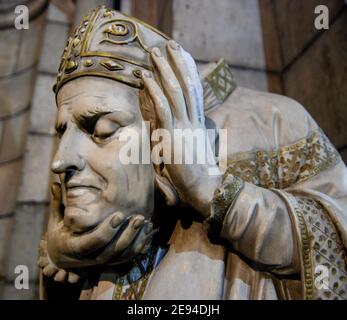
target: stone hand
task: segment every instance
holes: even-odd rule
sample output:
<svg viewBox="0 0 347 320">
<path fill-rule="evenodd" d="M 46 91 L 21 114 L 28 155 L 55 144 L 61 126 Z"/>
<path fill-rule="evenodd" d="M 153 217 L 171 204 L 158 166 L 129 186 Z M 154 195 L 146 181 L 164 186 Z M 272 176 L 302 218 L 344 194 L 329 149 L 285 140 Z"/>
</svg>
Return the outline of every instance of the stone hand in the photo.
<svg viewBox="0 0 347 320">
<path fill-rule="evenodd" d="M 68 271 L 57 267 L 50 259 L 48 255 L 47 248 L 47 240 L 45 239 L 40 240 L 39 251 L 38 265 L 42 270 L 43 275 L 49 278 L 53 278 L 55 281 L 60 282 L 68 282 L 72 284 L 77 283 L 80 279 L 80 275 L 77 274 L 71 271 Z"/>
<path fill-rule="evenodd" d="M 209 216 L 209 203 L 213 196 L 214 191 L 220 182 L 221 177 L 219 171 L 217 175 L 209 175 L 209 168 L 213 167 L 217 169 L 213 151 L 207 137 L 203 107 L 203 91 L 195 63 L 191 56 L 179 45 L 174 41 L 169 41 L 166 48 L 167 56 L 166 59 L 158 47 L 151 51 L 151 56 L 154 72 L 144 71 L 143 75 L 144 89 L 142 93 L 143 97 L 141 105 L 142 113 L 147 115 L 149 110 L 156 115 L 154 127 L 164 129 L 171 134 L 171 152 L 163 151 L 164 169 L 160 172 L 161 176 L 166 178 L 173 186 L 182 202 L 193 207 L 205 217 Z M 176 129 L 196 132 L 204 138 L 205 147 L 205 154 L 199 154 L 197 146 L 193 139 L 184 139 L 180 141 L 173 139 Z M 173 145 L 182 141 L 181 148 L 175 149 Z M 193 159 L 193 163 L 185 164 L 187 157 Z M 183 164 L 175 163 L 175 159 L 182 159 Z M 203 161 L 196 161 L 200 156 Z"/>
<path fill-rule="evenodd" d="M 92 230 L 79 234 L 74 233 L 65 226 L 63 221 L 64 209 L 62 202 L 61 186 L 57 183 L 53 183 L 51 189 L 53 197 L 52 204 L 52 211 L 48 225 L 47 242 L 48 255 L 53 264 L 62 269 L 77 268 L 106 264 L 116 264 L 124 262 L 144 251 L 148 248 L 151 239 L 154 232 L 152 223 L 144 219 L 143 215 L 134 215 L 127 218 L 119 211 L 109 216 Z"/>
</svg>

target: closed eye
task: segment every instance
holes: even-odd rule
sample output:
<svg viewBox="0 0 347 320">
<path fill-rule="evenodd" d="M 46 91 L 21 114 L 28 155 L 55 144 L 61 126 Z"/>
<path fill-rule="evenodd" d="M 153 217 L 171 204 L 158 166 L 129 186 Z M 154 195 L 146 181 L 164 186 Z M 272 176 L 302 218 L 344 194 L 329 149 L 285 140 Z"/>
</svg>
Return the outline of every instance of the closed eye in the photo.
<svg viewBox="0 0 347 320">
<path fill-rule="evenodd" d="M 87 133 L 91 135 L 95 134 L 94 133 L 95 126 L 99 119 L 103 116 L 109 113 L 110 112 L 99 112 L 95 114 L 85 115 L 80 115 L 76 117 L 76 119 L 80 128 L 81 129 Z"/>
<path fill-rule="evenodd" d="M 94 129 L 93 137 L 96 141 L 97 142 L 101 142 L 101 140 L 105 140 L 109 138 L 120 128 L 120 124 L 112 119 L 110 119 L 106 116 L 101 118 L 97 121 L 97 122 Z"/>
<path fill-rule="evenodd" d="M 65 132 L 67 127 L 66 123 L 62 123 L 58 125 L 55 128 L 56 133 L 58 134 L 59 138 L 61 138 L 61 137 L 64 133 Z"/>
</svg>

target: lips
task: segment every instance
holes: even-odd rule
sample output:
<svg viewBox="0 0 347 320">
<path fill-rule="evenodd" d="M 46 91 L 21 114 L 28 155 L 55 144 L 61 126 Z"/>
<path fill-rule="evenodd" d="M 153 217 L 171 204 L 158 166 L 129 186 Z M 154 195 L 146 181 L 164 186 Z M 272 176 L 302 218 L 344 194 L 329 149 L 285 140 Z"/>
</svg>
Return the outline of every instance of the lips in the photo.
<svg viewBox="0 0 347 320">
<path fill-rule="evenodd" d="M 66 188 L 80 188 L 78 187 L 84 188 L 82 187 L 89 188 L 101 189 L 96 186 L 87 182 L 83 181 L 79 181 L 71 180 L 66 183 Z"/>
<path fill-rule="evenodd" d="M 101 189 L 90 185 L 80 184 L 75 182 L 66 184 L 66 204 L 64 212 L 64 225 L 70 229 L 74 232 L 78 233 L 82 233 L 87 231 L 94 227 L 97 223 L 99 218 L 98 215 L 87 209 L 90 205 L 92 206 L 100 201 Z"/>
<path fill-rule="evenodd" d="M 67 206 L 82 205 L 87 205 L 97 200 L 101 191 L 100 189 L 94 186 L 75 183 L 71 182 L 73 183 L 68 183 L 66 186 L 66 194 Z"/>
</svg>

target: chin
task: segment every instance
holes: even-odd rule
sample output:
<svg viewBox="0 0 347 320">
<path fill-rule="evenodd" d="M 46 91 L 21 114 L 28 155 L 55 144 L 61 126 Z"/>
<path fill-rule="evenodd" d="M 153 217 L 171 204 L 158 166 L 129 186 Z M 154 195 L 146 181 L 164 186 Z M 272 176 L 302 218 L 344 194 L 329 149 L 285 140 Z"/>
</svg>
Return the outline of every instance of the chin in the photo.
<svg viewBox="0 0 347 320">
<path fill-rule="evenodd" d="M 66 206 L 64 213 L 64 225 L 74 233 L 81 233 L 86 232 L 96 227 L 103 219 L 99 213 L 100 211 L 95 208 L 88 208 L 73 206 Z"/>
</svg>

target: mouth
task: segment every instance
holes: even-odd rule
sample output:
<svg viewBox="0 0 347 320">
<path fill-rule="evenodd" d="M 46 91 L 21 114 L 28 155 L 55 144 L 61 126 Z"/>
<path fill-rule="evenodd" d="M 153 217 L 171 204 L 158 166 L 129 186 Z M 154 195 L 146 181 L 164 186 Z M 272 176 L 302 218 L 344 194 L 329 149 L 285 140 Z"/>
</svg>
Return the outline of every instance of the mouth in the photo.
<svg viewBox="0 0 347 320">
<path fill-rule="evenodd" d="M 101 189 L 97 187 L 90 185 L 85 185 L 74 183 L 68 183 L 66 186 L 66 192 L 67 204 L 69 205 L 82 204 L 87 205 L 97 200 L 98 196 L 101 191 Z"/>
<path fill-rule="evenodd" d="M 97 187 L 96 186 L 87 184 L 83 184 L 76 182 L 69 182 L 67 183 L 66 184 L 66 189 L 69 190 L 67 189 L 82 188 L 89 188 L 99 190 L 101 189 Z"/>
</svg>

